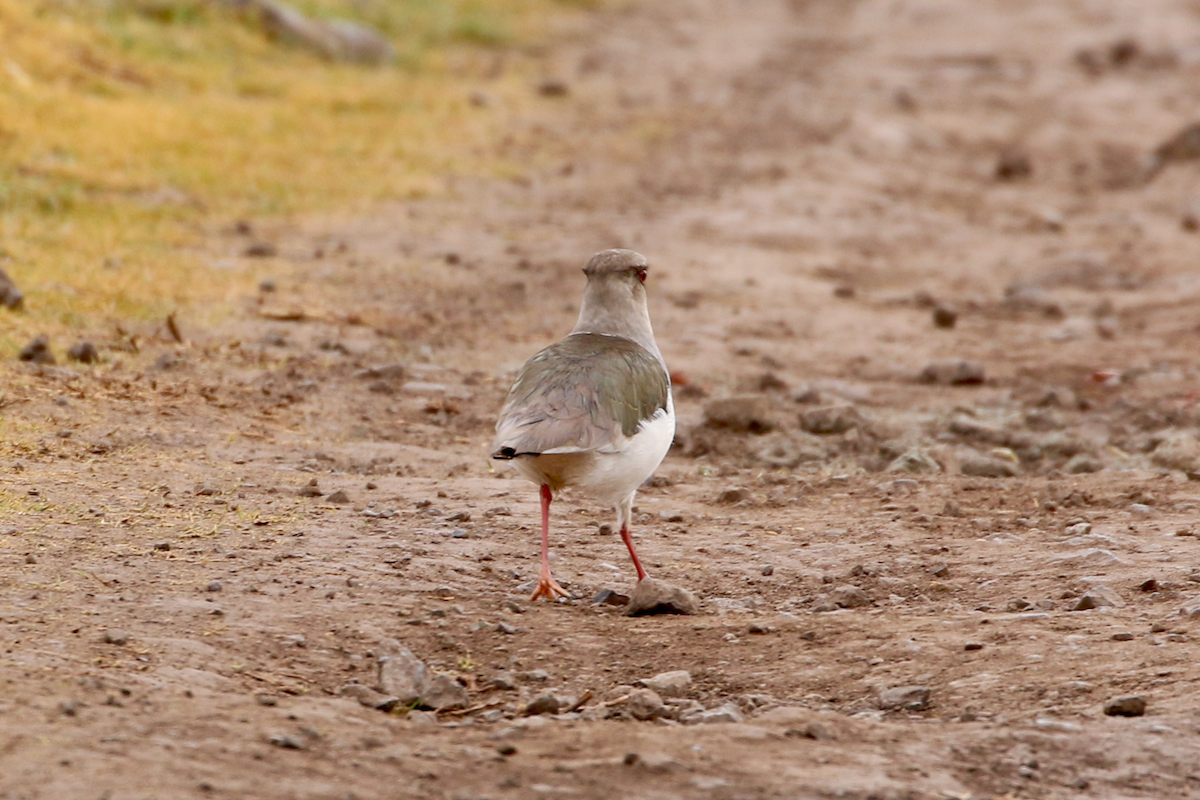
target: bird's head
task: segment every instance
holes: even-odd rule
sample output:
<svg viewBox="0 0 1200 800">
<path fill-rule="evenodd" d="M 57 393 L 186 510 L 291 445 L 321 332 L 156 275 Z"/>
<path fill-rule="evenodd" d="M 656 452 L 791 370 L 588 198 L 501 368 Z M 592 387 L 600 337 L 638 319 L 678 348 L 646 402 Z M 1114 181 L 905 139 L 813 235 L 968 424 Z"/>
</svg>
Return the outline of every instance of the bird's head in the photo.
<svg viewBox="0 0 1200 800">
<path fill-rule="evenodd" d="M 583 270 L 588 279 L 589 286 L 604 286 L 607 292 L 618 291 L 617 287 L 625 287 L 636 298 L 644 298 L 644 285 L 648 272 L 648 262 L 644 256 L 631 250 L 621 249 L 610 249 L 595 254 L 588 262 Z"/>
</svg>

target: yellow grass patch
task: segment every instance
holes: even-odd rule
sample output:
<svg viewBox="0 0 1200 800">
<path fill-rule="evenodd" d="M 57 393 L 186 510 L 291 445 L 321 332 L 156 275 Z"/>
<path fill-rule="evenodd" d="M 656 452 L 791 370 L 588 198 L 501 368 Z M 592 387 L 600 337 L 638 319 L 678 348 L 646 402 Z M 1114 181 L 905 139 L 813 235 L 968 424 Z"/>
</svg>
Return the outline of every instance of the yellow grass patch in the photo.
<svg viewBox="0 0 1200 800">
<path fill-rule="evenodd" d="M 501 168 L 484 147 L 499 111 L 470 104 L 470 91 L 483 88 L 510 110 L 527 101 L 527 79 L 508 45 L 529 41 L 572 7 L 561 0 L 313 0 L 293 4 L 311 16 L 345 18 L 373 25 L 397 48 L 396 62 L 380 68 L 331 63 L 303 49 L 270 40 L 255 19 L 214 0 L 0 0 L 0 263 L 27 295 L 25 313 L 0 312 L 0 359 L 8 360 L 33 333 L 48 331 L 60 356 L 72 331 L 94 330 L 124 320 L 159 319 L 179 306 L 211 306 L 245 292 L 254 278 L 248 271 L 219 269 L 200 247 L 202 232 L 237 219 L 364 204 L 434 191 L 447 174 L 480 174 Z"/>
</svg>

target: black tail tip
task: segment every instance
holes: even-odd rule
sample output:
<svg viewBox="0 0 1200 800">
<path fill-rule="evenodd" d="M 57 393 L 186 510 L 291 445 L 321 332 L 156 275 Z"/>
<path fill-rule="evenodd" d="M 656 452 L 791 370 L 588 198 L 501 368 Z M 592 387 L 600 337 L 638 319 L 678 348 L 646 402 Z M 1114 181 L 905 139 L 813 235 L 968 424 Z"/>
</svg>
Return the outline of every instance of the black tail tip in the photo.
<svg viewBox="0 0 1200 800">
<path fill-rule="evenodd" d="M 492 459 L 503 460 L 510 460 L 516 457 L 517 453 L 514 447 L 503 447 L 492 454 Z"/>
</svg>

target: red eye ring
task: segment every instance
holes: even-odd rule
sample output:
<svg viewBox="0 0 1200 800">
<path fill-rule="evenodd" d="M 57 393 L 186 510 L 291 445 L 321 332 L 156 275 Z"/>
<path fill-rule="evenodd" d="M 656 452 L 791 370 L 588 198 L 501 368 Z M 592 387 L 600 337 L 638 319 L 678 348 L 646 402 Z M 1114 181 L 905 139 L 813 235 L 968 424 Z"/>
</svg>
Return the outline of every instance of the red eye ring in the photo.
<svg viewBox="0 0 1200 800">
<path fill-rule="evenodd" d="M 647 280 L 647 268 L 642 268 L 637 271 L 637 276 L 639 281 L 643 283 Z"/>
</svg>

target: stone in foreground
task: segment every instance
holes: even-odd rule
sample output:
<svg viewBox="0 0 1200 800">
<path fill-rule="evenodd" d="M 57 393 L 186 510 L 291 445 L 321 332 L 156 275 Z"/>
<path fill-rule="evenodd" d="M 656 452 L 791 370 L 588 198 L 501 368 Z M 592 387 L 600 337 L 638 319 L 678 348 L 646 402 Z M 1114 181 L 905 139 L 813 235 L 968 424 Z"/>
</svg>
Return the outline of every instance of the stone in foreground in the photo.
<svg viewBox="0 0 1200 800">
<path fill-rule="evenodd" d="M 637 616 L 663 614 L 675 614 L 688 615 L 695 614 L 698 609 L 698 602 L 694 594 L 687 590 L 653 578 L 645 578 L 638 583 L 631 597 L 625 612 L 627 616 Z"/>
</svg>

